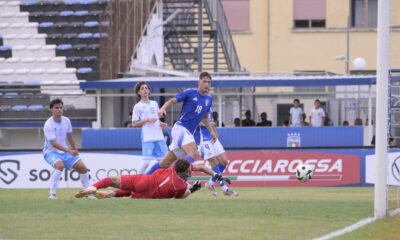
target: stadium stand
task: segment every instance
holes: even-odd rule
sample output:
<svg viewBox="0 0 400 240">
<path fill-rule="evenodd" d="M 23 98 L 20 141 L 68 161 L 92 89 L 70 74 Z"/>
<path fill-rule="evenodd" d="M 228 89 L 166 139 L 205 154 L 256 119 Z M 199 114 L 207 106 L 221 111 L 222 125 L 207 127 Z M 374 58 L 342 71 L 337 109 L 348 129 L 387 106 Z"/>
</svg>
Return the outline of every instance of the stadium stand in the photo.
<svg viewBox="0 0 400 240">
<path fill-rule="evenodd" d="M 23 2 L 14 1 L 1 3 L 0 8 L 10 10 L 8 11 L 1 11 L 0 18 L 0 57 L 4 58 L 19 57 L 33 57 L 40 53 L 42 57 L 53 57 L 57 56 L 72 57 L 76 57 L 71 59 L 79 59 L 77 57 L 81 57 L 81 61 L 72 60 L 73 63 L 70 67 L 87 69 L 85 68 L 92 68 L 91 74 L 86 74 L 87 79 L 82 79 L 81 71 L 77 72 L 78 79 L 85 80 L 98 80 L 99 73 L 98 72 L 99 67 L 93 65 L 99 63 L 99 37 L 107 37 L 107 34 L 99 34 L 99 26 L 104 23 L 99 23 L 99 17 L 103 12 L 108 2 L 105 0 L 86 0 L 78 1 L 74 0 L 58 1 L 36 1 L 28 0 Z M 55 55 L 44 53 L 42 52 L 54 52 L 54 48 L 57 50 Z M 90 45 L 90 48 L 85 48 L 82 44 Z M 82 57 L 88 57 L 85 62 Z M 15 55 L 12 54 L 15 47 Z M 71 48 L 76 45 L 80 47 Z M 36 64 L 39 61 L 32 61 Z M 42 58 L 41 62 L 46 62 Z M 32 53 L 25 54 L 27 51 Z"/>
<path fill-rule="evenodd" d="M 99 62 L 99 37 L 104 35 L 98 34 L 94 38 L 94 34 L 99 33 L 99 17 L 103 12 L 108 2 L 100 0 L 96 1 L 90 0 L 81 1 L 71 0 L 39 1 L 28 0 L 24 1 L 0 1 L 0 108 L 1 114 L 0 123 L 15 121 L 42 121 L 48 118 L 50 114 L 48 106 L 51 97 L 48 93 L 61 95 L 81 92 L 78 87 L 78 76 L 80 80 L 98 80 Z M 94 108 L 79 108 L 68 108 L 68 113 L 72 116 L 71 120 L 80 121 L 91 121 L 96 119 L 96 112 Z M 59 86 L 69 86 L 61 92 Z"/>
</svg>

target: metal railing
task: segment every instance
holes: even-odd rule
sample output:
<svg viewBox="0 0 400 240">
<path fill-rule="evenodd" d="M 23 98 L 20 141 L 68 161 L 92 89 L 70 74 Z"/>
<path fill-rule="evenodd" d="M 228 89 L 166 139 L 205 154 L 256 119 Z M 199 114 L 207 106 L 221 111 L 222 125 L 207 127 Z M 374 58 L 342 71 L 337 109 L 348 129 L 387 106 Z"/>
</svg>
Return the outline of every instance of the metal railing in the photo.
<svg viewBox="0 0 400 240">
<path fill-rule="evenodd" d="M 218 36 L 220 40 L 228 65 L 229 71 L 238 72 L 242 71 L 239 59 L 236 50 L 233 40 L 231 32 L 225 14 L 222 4 L 220 0 L 203 0 L 204 4 L 212 25 L 216 25 L 218 29 Z"/>
</svg>

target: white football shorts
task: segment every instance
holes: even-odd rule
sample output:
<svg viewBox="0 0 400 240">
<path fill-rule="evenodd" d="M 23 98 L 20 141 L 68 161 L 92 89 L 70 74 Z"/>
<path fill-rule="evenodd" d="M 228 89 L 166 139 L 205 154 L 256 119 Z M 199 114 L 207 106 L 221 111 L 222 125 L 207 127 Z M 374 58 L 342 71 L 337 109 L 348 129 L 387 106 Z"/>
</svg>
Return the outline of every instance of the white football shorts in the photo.
<svg viewBox="0 0 400 240">
<path fill-rule="evenodd" d="M 172 129 L 171 131 L 172 141 L 170 145 L 169 146 L 169 150 L 173 152 L 178 158 L 184 155 L 185 154 L 183 150 L 182 151 L 181 146 L 186 145 L 192 142 L 195 142 L 193 135 L 184 127 L 180 125 L 175 124 Z"/>
</svg>

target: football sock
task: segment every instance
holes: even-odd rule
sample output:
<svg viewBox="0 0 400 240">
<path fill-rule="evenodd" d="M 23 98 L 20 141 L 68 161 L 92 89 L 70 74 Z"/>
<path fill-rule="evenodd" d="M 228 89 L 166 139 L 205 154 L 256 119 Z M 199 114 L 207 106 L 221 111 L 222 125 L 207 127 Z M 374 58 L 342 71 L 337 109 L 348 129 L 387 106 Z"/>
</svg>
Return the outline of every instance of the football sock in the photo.
<svg viewBox="0 0 400 240">
<path fill-rule="evenodd" d="M 60 171 L 57 169 L 55 169 L 52 175 L 50 182 L 50 194 L 56 194 L 56 192 L 58 185 L 59 184 L 62 173 L 62 171 Z"/>
<path fill-rule="evenodd" d="M 150 163 L 150 160 L 144 159 L 143 158 L 142 164 L 138 171 L 138 174 L 144 174 L 147 168 Z"/>
<path fill-rule="evenodd" d="M 193 158 L 189 156 L 185 156 L 185 160 L 186 159 L 191 163 L 195 162 L 194 161 L 194 159 Z"/>
<path fill-rule="evenodd" d="M 229 188 L 225 185 L 221 185 L 221 187 L 223 191 L 227 191 L 228 189 Z"/>
<path fill-rule="evenodd" d="M 150 175 L 157 170 L 160 169 L 160 165 L 159 162 L 157 162 L 144 174 L 146 175 Z"/>
<path fill-rule="evenodd" d="M 226 167 L 226 165 L 221 165 L 223 164 L 219 163 L 218 166 L 220 170 L 221 174 L 223 173 Z"/>
<path fill-rule="evenodd" d="M 88 188 L 90 186 L 89 179 L 89 174 L 87 173 L 83 174 L 80 174 L 80 180 L 84 188 Z"/>
<path fill-rule="evenodd" d="M 109 178 L 105 178 L 99 181 L 92 185 L 95 187 L 96 187 L 96 189 L 106 188 L 112 186 L 112 179 L 108 177 Z"/>
<path fill-rule="evenodd" d="M 221 175 L 221 173 L 219 169 L 218 165 L 214 167 L 212 167 L 212 170 L 216 173 Z M 214 184 L 216 182 L 216 178 L 215 177 L 211 177 L 211 182 L 210 183 Z"/>
<path fill-rule="evenodd" d="M 221 174 L 221 176 L 224 171 L 226 167 L 226 165 L 222 165 L 220 162 L 218 165 L 219 171 L 220 169 Z M 225 186 L 226 188 L 224 181 L 220 181 L 222 182 L 219 182 L 221 187 L 224 187 Z M 226 190 L 224 188 L 222 189 Z"/>
</svg>

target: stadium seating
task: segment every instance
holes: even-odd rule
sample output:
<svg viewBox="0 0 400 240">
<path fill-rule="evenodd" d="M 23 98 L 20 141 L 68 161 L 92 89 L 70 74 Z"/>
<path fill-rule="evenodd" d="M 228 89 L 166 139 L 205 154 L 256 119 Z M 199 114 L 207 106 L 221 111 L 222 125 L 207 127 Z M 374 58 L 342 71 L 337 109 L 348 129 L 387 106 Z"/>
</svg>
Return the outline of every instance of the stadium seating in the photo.
<svg viewBox="0 0 400 240">
<path fill-rule="evenodd" d="M 28 12 L 29 21 L 34 21 L 39 23 L 38 28 L 38 32 L 47 34 L 45 40 L 46 44 L 52 44 L 56 45 L 56 56 L 66 56 L 69 60 L 68 66 L 73 66 L 77 68 L 86 68 L 90 67 L 92 70 L 93 79 L 97 79 L 99 75 L 99 58 L 99 40 L 103 37 L 109 37 L 104 33 L 99 33 L 99 25 L 105 26 L 110 23 L 107 21 L 99 23 L 99 17 L 103 12 L 108 2 L 107 0 L 76 0 L 54 1 L 33 1 L 27 0 L 20 3 L 20 7 L 21 11 Z M 24 45 L 20 42 L 10 45 L 13 47 L 18 46 L 18 52 L 23 51 L 23 48 L 17 45 Z M 81 79 L 82 74 L 78 71 L 79 79 Z M 10 36 L 6 36 L 7 42 L 9 42 Z M 15 56 L 21 57 L 20 52 Z M 81 57 L 81 59 L 77 58 L 69 58 L 71 57 Z M 3 53 L 4 57 L 8 55 Z M 85 72 L 83 75 L 88 75 Z"/>
<path fill-rule="evenodd" d="M 27 105 L 16 105 L 12 107 L 12 111 L 24 111 L 28 109 Z"/>
<path fill-rule="evenodd" d="M 11 51 L 11 46 L 5 45 L 4 46 L 0 46 L 0 57 L 5 58 L 10 58 L 12 56 Z"/>
<path fill-rule="evenodd" d="M 41 105 L 30 105 L 28 108 L 29 111 L 38 111 L 43 110 L 43 106 Z"/>
<path fill-rule="evenodd" d="M 108 2 L 107 0 L 25 0 L 21 1 L 0 1 L 0 109 L 1 113 L 0 122 L 19 119 L 42 120 L 47 119 L 49 115 L 48 106 L 51 97 L 43 92 L 53 93 L 58 91 L 56 84 L 74 84 L 78 90 L 78 78 L 82 80 L 97 80 L 99 75 L 99 38 L 108 36 L 99 33 L 99 17 L 103 12 Z M 90 109 L 89 114 L 75 113 L 75 120 L 86 114 L 85 120 L 94 119 L 96 115 L 94 109 Z M 70 90 L 64 90 L 56 93 L 69 94 Z M 71 109 L 73 116 L 75 111 L 79 112 L 82 109 Z"/>
</svg>

